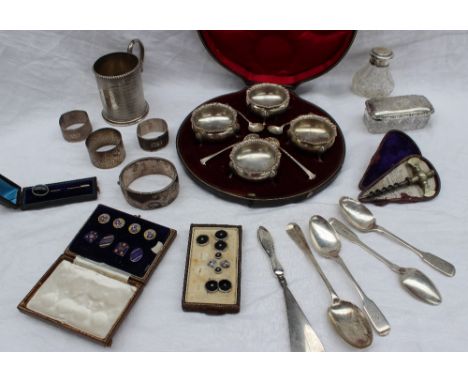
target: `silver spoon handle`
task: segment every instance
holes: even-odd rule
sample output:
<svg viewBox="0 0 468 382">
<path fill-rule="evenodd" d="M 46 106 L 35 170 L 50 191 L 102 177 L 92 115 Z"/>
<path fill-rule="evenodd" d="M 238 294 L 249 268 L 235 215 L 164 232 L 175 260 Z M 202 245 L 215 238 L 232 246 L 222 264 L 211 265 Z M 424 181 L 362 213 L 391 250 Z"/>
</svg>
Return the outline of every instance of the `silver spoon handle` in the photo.
<svg viewBox="0 0 468 382">
<path fill-rule="evenodd" d="M 400 267 L 394 263 L 390 261 L 375 251 L 359 239 L 357 235 L 342 222 L 335 218 L 331 218 L 330 223 L 335 230 L 340 236 L 345 238 L 355 244 L 366 250 L 368 252 L 386 265 L 392 270 L 397 273 L 400 273 Z"/>
<path fill-rule="evenodd" d="M 222 153 L 232 148 L 237 143 L 235 143 L 222 149 L 212 154 L 207 156 L 200 159 L 200 163 L 203 165 L 206 165 L 206 162 L 217 156 Z"/>
<path fill-rule="evenodd" d="M 309 170 L 296 159 L 287 151 L 280 146 L 279 145 L 280 150 L 285 154 L 299 167 L 303 170 L 303 171 L 308 177 L 311 180 L 315 179 L 316 175 L 312 172 Z"/>
<path fill-rule="evenodd" d="M 295 223 L 290 223 L 287 227 L 286 231 L 290 237 L 304 253 L 309 257 L 320 276 L 324 282 L 330 293 L 333 301 L 340 300 L 330 283 L 314 256 L 310 248 L 300 227 Z"/>
<path fill-rule="evenodd" d="M 455 268 L 452 264 L 441 258 L 437 256 L 427 252 L 422 251 L 407 242 L 381 226 L 376 226 L 375 231 L 379 232 L 399 243 L 406 247 L 412 251 L 419 256 L 422 260 L 435 269 L 447 276 L 455 276 Z"/>
<path fill-rule="evenodd" d="M 251 122 L 243 113 L 237 110 L 236 111 L 244 120 L 250 124 Z"/>
<path fill-rule="evenodd" d="M 363 303 L 363 308 L 369 319 L 372 325 L 379 335 L 383 336 L 387 335 L 390 331 L 390 325 L 385 316 L 374 302 L 367 296 L 351 273 L 345 263 L 341 257 L 337 257 L 336 260 L 353 283 L 359 294 Z"/>
</svg>

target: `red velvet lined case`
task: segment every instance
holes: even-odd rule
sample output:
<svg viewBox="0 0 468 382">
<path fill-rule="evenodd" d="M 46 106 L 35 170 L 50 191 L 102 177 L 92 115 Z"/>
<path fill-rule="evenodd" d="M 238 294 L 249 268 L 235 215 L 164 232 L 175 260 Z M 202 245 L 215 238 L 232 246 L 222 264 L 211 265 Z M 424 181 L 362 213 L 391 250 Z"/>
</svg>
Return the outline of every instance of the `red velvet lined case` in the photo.
<svg viewBox="0 0 468 382">
<path fill-rule="evenodd" d="M 291 89 L 303 82 L 318 77 L 331 69 L 340 62 L 350 47 L 355 37 L 355 31 L 200 31 L 199 35 L 206 48 L 217 61 L 227 69 L 240 77 L 249 85 L 254 83 L 267 82 L 283 85 Z M 252 206 L 274 206 L 302 200 L 310 197 L 330 184 L 339 172 L 345 157 L 345 144 L 343 134 L 337 124 L 337 138 L 334 145 L 325 153 L 319 156 L 315 154 L 302 151 L 291 144 L 285 133 L 279 138 L 283 147 L 298 158 L 300 162 L 317 174 L 316 180 L 306 181 L 302 172 L 287 158 L 282 159 L 277 177 L 264 182 L 254 183 L 237 178 L 229 168 L 228 152 L 209 162 L 208 166 L 200 166 L 199 159 L 239 140 L 248 133 L 246 121 L 238 119 L 241 129 L 237 137 L 224 142 L 198 142 L 193 135 L 189 115 L 182 123 L 177 136 L 177 150 L 182 163 L 194 181 L 209 191 L 223 198 Z M 334 122 L 332 116 L 319 107 L 303 99 L 291 90 L 291 103 L 284 113 L 269 120 L 268 124 L 281 124 L 301 114 L 313 113 L 327 117 Z M 259 117 L 251 113 L 245 103 L 245 89 L 219 97 L 206 102 L 226 102 L 249 117 L 252 122 L 262 122 Z M 270 135 L 264 130 L 260 135 L 264 137 Z"/>
</svg>

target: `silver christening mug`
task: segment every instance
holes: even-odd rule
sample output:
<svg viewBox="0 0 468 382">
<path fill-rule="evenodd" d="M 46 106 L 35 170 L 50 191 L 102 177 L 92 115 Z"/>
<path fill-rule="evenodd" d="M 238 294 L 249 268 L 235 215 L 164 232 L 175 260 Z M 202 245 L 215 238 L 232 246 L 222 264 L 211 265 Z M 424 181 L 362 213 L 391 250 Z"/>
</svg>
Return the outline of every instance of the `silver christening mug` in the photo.
<svg viewBox="0 0 468 382">
<path fill-rule="evenodd" d="M 105 55 L 101 57 L 94 63 L 93 68 L 103 108 L 102 113 L 103 118 L 112 124 L 127 125 L 137 122 L 147 115 L 149 107 L 144 97 L 141 75 L 143 70 L 144 52 L 144 47 L 140 40 L 134 39 L 129 44 L 126 52 L 116 52 Z M 132 53 L 133 47 L 139 45 L 140 56 L 138 57 Z"/>
</svg>

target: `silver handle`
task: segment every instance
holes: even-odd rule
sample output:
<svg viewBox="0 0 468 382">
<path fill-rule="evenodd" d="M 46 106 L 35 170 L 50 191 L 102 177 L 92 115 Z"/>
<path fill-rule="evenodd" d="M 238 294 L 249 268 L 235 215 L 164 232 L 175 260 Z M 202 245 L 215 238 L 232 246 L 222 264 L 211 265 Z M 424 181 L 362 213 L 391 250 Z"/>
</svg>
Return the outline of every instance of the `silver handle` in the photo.
<svg viewBox="0 0 468 382">
<path fill-rule="evenodd" d="M 257 236 L 260 243 L 269 257 L 271 262 L 272 268 L 276 276 L 279 278 L 281 283 L 286 283 L 284 276 L 284 271 L 282 266 L 277 258 L 275 253 L 273 240 L 271 235 L 268 230 L 264 226 L 260 226 L 257 231 Z"/>
<path fill-rule="evenodd" d="M 140 39 L 134 39 L 132 40 L 131 40 L 127 48 L 127 53 L 129 53 L 133 54 L 133 49 L 135 45 L 138 45 L 139 47 L 139 56 L 138 56 L 140 63 L 141 72 L 143 72 L 143 66 L 145 54 L 144 46 Z"/>
<path fill-rule="evenodd" d="M 290 158 L 296 165 L 302 169 L 305 174 L 306 172 L 306 174 L 310 180 L 311 180 L 315 179 L 316 175 L 317 174 L 315 174 L 309 170 L 284 149 L 280 146 L 279 145 L 280 150 Z"/>
<path fill-rule="evenodd" d="M 343 223 L 337 219 L 336 218 L 332 218 L 328 220 L 332 226 L 339 235 L 356 244 L 359 244 L 360 240 L 356 234 Z"/>
<path fill-rule="evenodd" d="M 372 325 L 379 335 L 383 336 L 387 335 L 390 331 L 390 325 L 386 318 L 376 304 L 367 296 L 351 273 L 345 263 L 341 257 L 337 257 L 337 261 L 341 266 L 344 271 L 353 283 L 359 294 L 363 303 L 363 308 L 369 319 Z"/>
<path fill-rule="evenodd" d="M 200 159 L 200 163 L 203 165 L 206 165 L 206 162 L 217 156 L 222 153 L 230 149 L 236 145 L 238 143 L 235 143 L 222 149 L 212 154 L 207 156 Z"/>
<path fill-rule="evenodd" d="M 392 270 L 397 273 L 401 273 L 401 268 L 378 253 L 361 241 L 356 234 L 352 231 L 343 223 L 337 219 L 331 217 L 330 223 L 337 233 L 341 236 L 347 239 L 353 243 L 361 247 L 386 265 Z"/>
<path fill-rule="evenodd" d="M 383 227 L 381 226 L 377 226 L 373 229 L 378 232 L 379 232 L 401 244 L 409 249 L 419 256 L 425 262 L 432 267 L 445 275 L 450 277 L 454 276 L 456 271 L 454 265 L 439 257 L 431 253 L 422 251 L 405 241 Z"/>
<path fill-rule="evenodd" d="M 330 293 L 332 298 L 332 302 L 339 301 L 339 298 L 330 283 L 314 256 L 310 248 L 300 227 L 295 223 L 290 223 L 287 227 L 286 231 L 291 238 L 305 254 L 309 257 L 320 276 L 324 282 Z"/>
</svg>

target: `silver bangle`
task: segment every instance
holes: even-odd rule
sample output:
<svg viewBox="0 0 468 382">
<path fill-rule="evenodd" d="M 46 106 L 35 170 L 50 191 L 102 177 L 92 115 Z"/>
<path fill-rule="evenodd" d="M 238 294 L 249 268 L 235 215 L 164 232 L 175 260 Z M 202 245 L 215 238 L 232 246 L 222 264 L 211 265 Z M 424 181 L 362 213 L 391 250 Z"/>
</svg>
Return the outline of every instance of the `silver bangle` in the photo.
<svg viewBox="0 0 468 382">
<path fill-rule="evenodd" d="M 165 159 L 156 157 L 146 157 L 134 161 L 125 166 L 121 172 L 119 178 L 119 184 L 126 200 L 131 205 L 137 208 L 144 209 L 153 209 L 163 207 L 169 204 L 176 199 L 179 189 L 179 182 L 177 170 L 171 162 Z M 163 189 L 150 192 L 142 192 L 133 190 L 128 186 L 136 179 L 146 175 L 152 175 L 154 174 L 165 175 L 172 179 L 171 183 Z"/>
</svg>

